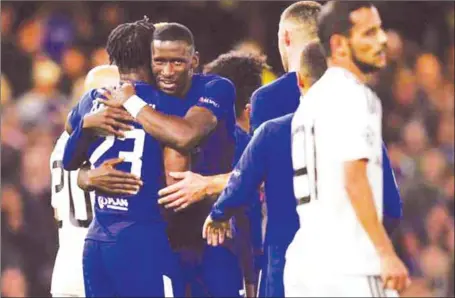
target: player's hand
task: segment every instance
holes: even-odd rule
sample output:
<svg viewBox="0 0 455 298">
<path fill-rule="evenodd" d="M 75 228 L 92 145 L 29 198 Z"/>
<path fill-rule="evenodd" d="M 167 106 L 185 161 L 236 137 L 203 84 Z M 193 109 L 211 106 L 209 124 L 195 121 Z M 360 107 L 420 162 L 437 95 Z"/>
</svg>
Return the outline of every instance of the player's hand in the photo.
<svg viewBox="0 0 455 298">
<path fill-rule="evenodd" d="M 407 269 L 403 263 L 398 257 L 395 253 L 381 256 L 381 277 L 385 288 L 397 290 L 399 292 L 403 291 L 407 287 L 410 285 L 409 273 Z"/>
<path fill-rule="evenodd" d="M 120 108 L 106 107 L 101 109 L 95 113 L 86 115 L 83 120 L 83 129 L 91 129 L 97 135 L 105 136 L 108 135 L 114 135 L 118 137 L 124 137 L 124 131 L 132 130 L 135 127 L 125 124 L 124 122 L 134 121 L 134 119 L 128 112 Z"/>
<path fill-rule="evenodd" d="M 181 211 L 194 203 L 202 200 L 207 195 L 206 193 L 208 181 L 205 177 L 199 174 L 188 171 L 186 172 L 170 172 L 169 175 L 175 179 L 179 180 L 179 181 L 165 188 L 161 189 L 158 193 L 161 198 L 157 202 L 167 208 L 171 208 L 175 211 Z"/>
<path fill-rule="evenodd" d="M 100 101 L 107 106 L 111 107 L 122 108 L 124 103 L 132 96 L 136 94 L 135 87 L 129 83 L 125 83 L 120 86 L 105 88 L 98 91 L 108 100 L 101 99 Z"/>
<path fill-rule="evenodd" d="M 226 221 L 213 221 L 210 215 L 206 219 L 204 224 L 202 233 L 203 239 L 206 239 L 208 245 L 216 246 L 223 243 L 226 237 L 228 238 L 232 238 L 232 226 L 230 220 Z"/>
<path fill-rule="evenodd" d="M 135 195 L 143 184 L 139 177 L 137 177 L 133 174 L 117 170 L 113 167 L 123 161 L 123 158 L 115 158 L 104 161 L 99 167 L 88 171 L 87 176 L 88 184 L 91 189 L 95 189 L 106 194 L 117 195 Z"/>
</svg>

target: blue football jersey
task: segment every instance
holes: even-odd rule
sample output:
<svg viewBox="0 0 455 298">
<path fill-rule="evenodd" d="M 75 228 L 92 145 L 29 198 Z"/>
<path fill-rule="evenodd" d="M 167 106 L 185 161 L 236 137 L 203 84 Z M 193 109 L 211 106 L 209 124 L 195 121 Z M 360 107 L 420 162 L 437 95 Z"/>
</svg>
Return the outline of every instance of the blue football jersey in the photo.
<svg viewBox="0 0 455 298">
<path fill-rule="evenodd" d="M 140 124 L 132 122 L 133 130 L 125 132 L 125 138 L 119 138 L 114 136 L 98 137 L 90 144 L 87 153 L 87 158 L 94 167 L 98 167 L 106 160 L 119 157 L 125 158 L 123 162 L 115 167 L 119 170 L 132 173 L 141 178 L 144 184 L 137 194 L 129 196 L 116 196 L 95 192 L 95 219 L 98 223 L 92 226 L 87 237 L 89 239 L 104 241 L 114 241 L 118 234 L 126 228 L 137 222 L 164 222 L 158 202 L 158 190 L 164 186 L 164 173 L 161 144 L 154 138 L 145 132 Z M 86 94 L 79 104 L 73 110 L 70 116 L 70 124 L 77 130 L 81 120 L 85 114 L 96 111 L 102 106 L 98 101 L 99 94 L 95 89 Z M 159 110 L 157 105 L 159 101 L 159 94 L 154 87 L 146 83 L 136 82 L 135 86 L 137 94 L 149 105 Z M 70 152 L 71 147 L 64 150 Z M 66 146 L 71 146 L 70 141 Z"/>
<path fill-rule="evenodd" d="M 161 97 L 160 105 L 164 105 L 172 111 L 172 114 L 184 116 L 190 107 L 195 106 L 205 107 L 210 110 L 217 119 L 217 126 L 197 147 L 192 150 L 192 171 L 204 175 L 212 175 L 228 173 L 232 170 L 235 150 L 235 113 L 234 109 L 235 93 L 235 89 L 232 83 L 228 79 L 215 75 L 194 74 L 191 87 L 184 99 L 180 99 L 180 104 L 174 104 L 178 99 L 166 97 Z M 191 246 L 198 245 L 202 246 L 204 242 L 201 236 L 202 225 L 212 206 L 213 200 L 206 199 L 194 204 L 181 212 L 170 214 L 169 221 L 169 233 L 171 242 L 174 247 Z"/>
</svg>

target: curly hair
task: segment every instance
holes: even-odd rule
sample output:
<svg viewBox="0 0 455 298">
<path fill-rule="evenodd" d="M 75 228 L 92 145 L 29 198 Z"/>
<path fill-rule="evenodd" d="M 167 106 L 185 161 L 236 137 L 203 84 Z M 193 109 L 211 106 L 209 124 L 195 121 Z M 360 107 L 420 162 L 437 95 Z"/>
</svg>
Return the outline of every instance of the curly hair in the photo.
<svg viewBox="0 0 455 298">
<path fill-rule="evenodd" d="M 230 52 L 222 54 L 214 60 L 204 66 L 203 73 L 208 74 L 214 74 L 219 75 L 228 79 L 233 83 L 236 89 L 236 98 L 235 107 L 236 117 L 240 116 L 245 107 L 250 101 L 250 97 L 255 90 L 261 86 L 262 80 L 262 72 L 265 68 L 269 68 L 265 61 L 265 59 L 260 56 L 238 51 L 230 51 Z"/>
<path fill-rule="evenodd" d="M 155 28 L 153 24 L 149 20 L 146 15 L 142 20 L 136 21 L 132 23 L 126 23 L 119 25 L 111 31 L 107 40 L 106 49 L 109 55 L 110 63 L 116 65 L 121 73 L 128 72 L 141 68 L 151 66 L 151 45 Z"/>
</svg>

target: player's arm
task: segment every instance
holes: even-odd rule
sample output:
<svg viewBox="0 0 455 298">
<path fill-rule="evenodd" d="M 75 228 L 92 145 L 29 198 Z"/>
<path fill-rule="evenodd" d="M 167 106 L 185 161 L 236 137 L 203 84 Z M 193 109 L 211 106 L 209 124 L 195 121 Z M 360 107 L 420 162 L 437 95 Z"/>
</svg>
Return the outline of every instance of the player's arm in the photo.
<svg viewBox="0 0 455 298">
<path fill-rule="evenodd" d="M 190 170 L 190 166 L 191 160 L 190 155 L 178 151 L 168 147 L 164 147 L 163 152 L 164 165 L 165 173 L 166 185 L 172 185 L 179 181 L 172 175 L 169 173 L 176 172 L 185 172 Z M 167 207 L 169 206 L 164 206 Z"/>
<path fill-rule="evenodd" d="M 369 158 L 373 157 L 372 150 L 374 145 L 370 143 L 369 138 L 371 130 L 368 123 L 368 112 L 366 106 L 360 101 L 353 100 L 343 101 L 343 106 L 335 107 L 331 110 L 330 125 L 322 128 L 327 130 L 325 132 L 332 136 L 338 157 L 344 164 L 344 186 L 356 215 L 361 225 L 368 235 L 381 259 L 382 272 L 384 285 L 399 290 L 404 289 L 407 281 L 407 270 L 397 256 L 390 240 L 383 225 L 378 216 L 371 187 L 367 175 L 367 165 Z"/>
<path fill-rule="evenodd" d="M 384 198 L 383 217 L 383 223 L 385 227 L 388 234 L 391 236 L 399 224 L 400 220 L 402 217 L 402 202 L 399 191 L 387 151 L 385 144 L 383 144 L 383 174 L 384 190 L 383 194 Z"/>
<path fill-rule="evenodd" d="M 100 94 L 95 90 L 86 93 L 78 104 L 73 108 L 68 117 L 66 126 L 67 130 L 71 131 L 70 137 L 66 144 L 63 159 L 63 166 L 65 170 L 76 170 L 86 161 L 87 153 L 90 144 L 99 134 L 106 135 L 110 134 L 120 137 L 124 136 L 123 130 L 131 130 L 131 127 L 123 122 L 135 120 L 125 111 L 118 108 L 98 108 L 96 112 L 91 113 L 94 106 L 98 104 L 96 99 Z"/>
<path fill-rule="evenodd" d="M 160 190 L 158 194 L 161 198 L 158 202 L 166 208 L 175 208 L 175 212 L 181 210 L 195 203 L 204 199 L 216 200 L 227 184 L 231 173 L 222 174 L 211 176 L 205 176 L 189 171 L 182 172 L 172 171 L 167 173 L 167 175 L 173 178 L 173 183 L 167 183 L 168 186 Z"/>
<path fill-rule="evenodd" d="M 80 101 L 72 109 L 68 115 L 65 125 L 65 130 L 70 134 L 73 132 L 74 128 L 78 126 L 82 121 L 84 130 L 90 130 L 93 134 L 102 136 L 109 135 L 114 135 L 122 138 L 124 135 L 122 131 L 131 130 L 131 127 L 124 122 L 134 121 L 134 118 L 122 108 L 108 107 L 99 108 L 96 112 L 90 113 L 94 105 L 98 104 L 96 101 L 97 97 L 102 95 L 98 90 L 93 89 L 83 95 Z"/>
<path fill-rule="evenodd" d="M 210 216 L 214 221 L 226 221 L 236 213 L 243 207 L 249 207 L 260 203 L 255 200 L 260 198 L 255 194 L 264 179 L 266 169 L 267 157 L 267 142 L 269 141 L 266 135 L 267 126 L 263 125 L 253 137 L 243 153 L 240 159 L 234 169 L 225 188 L 213 206 L 211 211 Z"/>
<path fill-rule="evenodd" d="M 96 190 L 99 192 L 112 195 L 133 195 L 137 193 L 139 189 L 143 184 L 139 177 L 137 177 L 133 174 L 121 171 L 115 169 L 115 165 L 123 162 L 123 158 L 115 158 L 104 161 L 101 165 L 93 169 L 92 170 L 89 163 L 84 163 L 79 170 L 77 183 L 79 187 L 85 191 L 91 191 Z"/>
<path fill-rule="evenodd" d="M 106 92 L 105 96 L 109 99 L 103 102 L 108 106 L 119 107 L 123 106 L 143 127 L 145 131 L 153 136 L 166 145 L 180 151 L 187 151 L 193 148 L 216 127 L 219 118 L 225 114 L 226 110 L 233 107 L 235 95 L 235 89 L 231 82 L 225 79 L 218 79 L 206 84 L 201 98 L 197 104 L 188 110 L 187 114 L 183 118 L 176 116 L 163 114 L 150 107 L 140 98 L 135 93 L 134 87 L 129 84 L 125 84 L 117 90 L 110 90 L 112 94 Z M 114 94 L 116 99 L 111 95 Z"/>
</svg>

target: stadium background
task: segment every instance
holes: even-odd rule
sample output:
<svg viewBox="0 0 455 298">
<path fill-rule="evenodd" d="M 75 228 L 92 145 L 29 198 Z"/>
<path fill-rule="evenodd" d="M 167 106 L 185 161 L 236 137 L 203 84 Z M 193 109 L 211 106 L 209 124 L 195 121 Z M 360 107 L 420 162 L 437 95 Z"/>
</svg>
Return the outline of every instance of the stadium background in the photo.
<svg viewBox="0 0 455 298">
<path fill-rule="evenodd" d="M 44 296 L 48 294 L 53 263 L 56 251 L 57 236 L 50 201 L 50 182 L 49 157 L 56 139 L 60 135 L 68 109 L 80 96 L 85 73 L 92 67 L 109 62 L 103 48 L 108 34 L 117 24 L 142 18 L 145 13 L 154 21 L 176 21 L 185 24 L 193 31 L 203 64 L 236 46 L 241 49 L 262 53 L 272 67 L 272 72 L 264 72 L 264 82 L 283 72 L 277 48 L 277 31 L 280 12 L 292 2 L 282 1 L 266 1 L 112 2 L 1 2 L 1 186 L 2 296 Z M 453 42 L 454 2 L 377 2 L 378 7 L 389 36 L 389 66 L 374 78 L 372 84 L 382 100 L 384 109 L 384 137 L 404 202 L 404 219 L 393 239 L 397 250 L 410 269 L 414 282 L 404 296 L 453 296 L 454 230 L 454 97 L 454 46 Z"/>
</svg>

